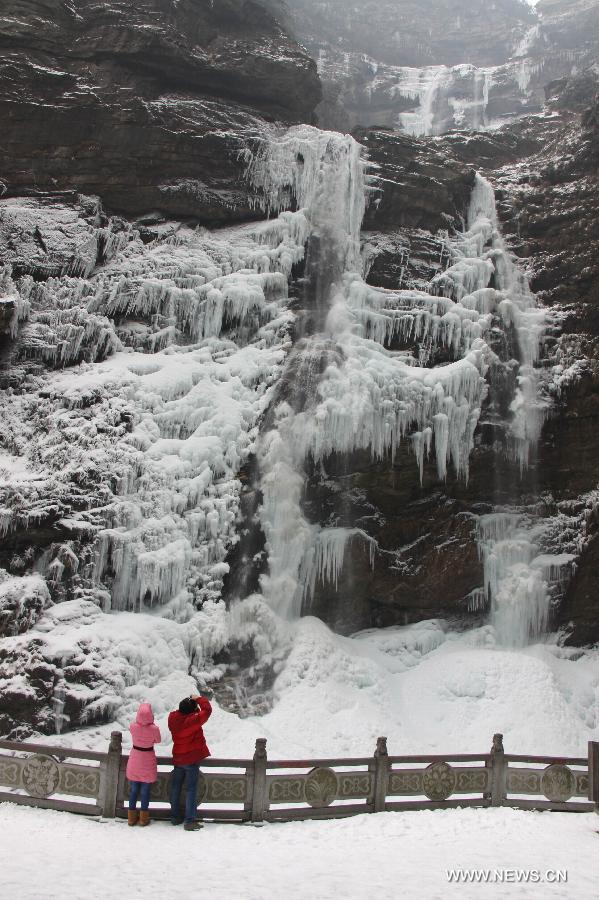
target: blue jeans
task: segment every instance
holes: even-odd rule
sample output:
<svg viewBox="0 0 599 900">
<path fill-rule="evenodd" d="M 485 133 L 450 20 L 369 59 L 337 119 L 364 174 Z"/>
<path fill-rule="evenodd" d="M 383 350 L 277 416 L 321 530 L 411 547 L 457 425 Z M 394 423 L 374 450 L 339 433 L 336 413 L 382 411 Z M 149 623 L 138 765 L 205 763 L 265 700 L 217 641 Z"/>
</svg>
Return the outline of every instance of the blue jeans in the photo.
<svg viewBox="0 0 599 900">
<path fill-rule="evenodd" d="M 171 778 L 170 798 L 171 808 L 171 820 L 180 820 L 180 797 L 184 780 L 185 782 L 185 813 L 184 820 L 186 824 L 197 820 L 197 789 L 200 772 L 199 764 L 192 764 L 183 766 L 174 766 Z"/>
<path fill-rule="evenodd" d="M 137 805 L 138 797 L 141 796 L 141 811 L 148 811 L 149 807 L 151 787 L 150 783 L 134 781 L 130 783 L 129 806 L 129 810 L 135 810 Z"/>
</svg>

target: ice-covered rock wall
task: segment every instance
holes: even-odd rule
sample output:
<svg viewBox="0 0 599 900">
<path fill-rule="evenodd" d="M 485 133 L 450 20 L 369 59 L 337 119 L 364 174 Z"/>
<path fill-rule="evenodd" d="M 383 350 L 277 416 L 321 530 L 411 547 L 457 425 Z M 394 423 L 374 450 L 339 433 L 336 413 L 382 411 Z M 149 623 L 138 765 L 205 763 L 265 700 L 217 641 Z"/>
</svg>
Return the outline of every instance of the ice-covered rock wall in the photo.
<svg viewBox="0 0 599 900">
<path fill-rule="evenodd" d="M 199 608 L 219 599 L 228 567 L 226 558 L 237 538 L 237 521 L 245 468 L 254 453 L 260 426 L 290 346 L 294 316 L 287 301 L 291 269 L 303 260 L 307 226 L 301 214 L 283 213 L 280 217 L 214 232 L 173 223 L 134 228 L 110 219 L 102 237 L 71 209 L 72 231 L 92 239 L 88 269 L 73 271 L 67 259 L 63 270 L 40 282 L 18 270 L 26 264 L 36 271 L 37 261 L 13 260 L 13 278 L 6 270 L 2 283 L 20 320 L 17 338 L 4 345 L 0 472 L 1 563 L 11 574 L 4 613 L 9 614 L 8 600 L 21 593 L 25 600 L 14 607 L 23 622 L 40 631 L 7 637 L 0 650 L 0 670 L 8 719 L 2 727 L 11 728 L 13 697 L 23 721 L 53 728 L 43 709 L 60 709 L 59 723 L 105 716 L 118 700 L 108 698 L 108 682 L 121 683 L 146 664 L 133 641 L 126 668 L 98 632 L 109 612 L 158 614 L 187 628 Z M 42 241 L 48 233 L 44 216 L 52 217 L 44 205 L 28 204 L 23 212 L 10 203 L 10 222 L 35 221 Z M 57 603 L 70 649 L 56 651 L 51 605 Z M 203 643 L 190 624 L 189 657 L 203 658 Z M 29 670 L 45 673 L 23 699 L 22 682 Z M 217 651 L 227 639 L 220 623 L 210 646 Z M 39 582 L 35 601 L 31 589 L 32 568 Z M 83 676 L 87 690 L 76 687 Z"/>
<path fill-rule="evenodd" d="M 348 60 L 342 75 L 339 70 L 339 61 L 335 54 L 323 51 L 318 58 L 320 75 L 327 81 L 341 80 L 346 86 L 342 94 L 348 124 L 387 126 L 414 136 L 436 136 L 455 130 L 469 131 L 494 130 L 520 116 L 539 112 L 543 109 L 544 95 L 539 77 L 544 64 L 528 60 L 516 60 L 503 66 L 478 66 L 465 62 L 455 66 L 435 65 L 417 67 L 384 65 L 366 55 Z M 323 105 L 323 118 L 330 114 Z"/>
<path fill-rule="evenodd" d="M 93 277 L 60 276 L 39 285 L 26 275 L 16 284 L 5 277 L 18 310 L 26 308 L 29 318 L 14 349 L 13 366 L 20 356 L 59 368 L 82 359 L 83 365 L 32 381 L 30 392 L 7 397 L 4 440 L 20 467 L 14 468 L 7 456 L 1 525 L 8 545 L 37 518 L 73 536 L 82 531 L 95 536 L 92 558 L 63 561 L 64 550 L 53 544 L 35 565 L 59 590 L 66 569 L 77 569 L 81 592 L 100 595 L 106 608 L 136 610 L 174 602 L 176 612 L 189 601 L 217 595 L 227 568 L 224 561 L 235 532 L 239 487 L 238 475 L 250 453 L 288 346 L 293 315 L 286 309 L 290 269 L 303 258 L 306 233 L 302 215 L 284 214 L 276 220 L 214 234 L 185 228 L 167 229 L 147 245 L 131 230 L 113 250 L 113 258 Z M 66 515 L 70 485 L 77 472 L 87 503 Z"/>
<path fill-rule="evenodd" d="M 357 248 L 367 192 L 376 192 L 377 172 L 369 172 L 360 148 L 352 138 L 300 127 L 260 149 L 248 168 L 266 207 L 280 213 L 282 206 L 297 205 L 296 215 L 308 224 L 307 300 L 321 310 L 310 319 L 312 331 L 299 342 L 289 358 L 281 383 L 286 389 L 275 403 L 268 428 L 259 443 L 258 456 L 263 502 L 260 513 L 268 557 L 268 572 L 262 578 L 262 591 L 269 604 L 283 619 L 297 617 L 318 581 L 338 579 L 349 542 L 360 540 L 369 545 L 373 563 L 376 547 L 361 529 L 331 528 L 308 523 L 302 510 L 306 462 L 318 465 L 333 457 L 366 450 L 374 460 L 394 457 L 403 440 L 409 443 L 422 476 L 425 457 L 434 452 L 439 480 L 445 480 L 449 464 L 466 480 L 476 428 L 489 391 L 488 375 L 492 368 L 513 368 L 513 394 L 503 433 L 503 449 L 525 469 L 540 432 L 546 405 L 540 393 L 537 365 L 544 329 L 544 318 L 500 236 L 492 185 L 477 175 L 465 231 L 447 240 L 447 268 L 433 279 L 429 291 L 374 289 L 365 283 Z M 510 337 L 518 362 L 509 357 L 501 359 L 493 348 L 497 330 Z M 439 347 L 450 357 L 445 365 L 430 363 Z M 486 593 L 495 608 L 501 599 L 496 584 Z M 547 619 L 532 613 L 535 635 Z M 416 340 L 419 354 L 404 348 Z M 530 599 L 522 592 L 522 605 L 527 608 Z M 503 635 L 508 642 L 521 636 Z"/>
</svg>

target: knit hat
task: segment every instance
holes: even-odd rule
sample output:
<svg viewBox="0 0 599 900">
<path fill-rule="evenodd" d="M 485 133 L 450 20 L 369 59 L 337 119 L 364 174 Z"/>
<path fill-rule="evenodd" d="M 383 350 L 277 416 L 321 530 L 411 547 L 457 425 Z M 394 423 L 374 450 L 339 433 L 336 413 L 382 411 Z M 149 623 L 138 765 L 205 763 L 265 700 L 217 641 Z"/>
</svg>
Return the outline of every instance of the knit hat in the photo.
<svg viewBox="0 0 599 900">
<path fill-rule="evenodd" d="M 180 714 L 187 715 L 197 711 L 197 704 L 195 700 L 190 697 L 187 697 L 180 702 L 178 707 Z"/>
</svg>

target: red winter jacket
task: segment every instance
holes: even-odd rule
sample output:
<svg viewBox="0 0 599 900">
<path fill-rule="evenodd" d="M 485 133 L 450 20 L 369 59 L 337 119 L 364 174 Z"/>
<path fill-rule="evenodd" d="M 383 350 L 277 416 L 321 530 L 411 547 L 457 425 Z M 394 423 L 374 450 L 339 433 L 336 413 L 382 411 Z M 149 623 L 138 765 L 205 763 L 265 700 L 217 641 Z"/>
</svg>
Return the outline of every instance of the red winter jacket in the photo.
<svg viewBox="0 0 599 900">
<path fill-rule="evenodd" d="M 197 699 L 199 709 L 195 712 L 185 715 L 177 710 L 170 713 L 168 719 L 168 726 L 173 738 L 173 762 L 175 766 L 182 766 L 195 764 L 211 755 L 205 740 L 202 726 L 206 723 L 212 712 L 211 703 L 205 698 L 201 697 Z"/>
</svg>

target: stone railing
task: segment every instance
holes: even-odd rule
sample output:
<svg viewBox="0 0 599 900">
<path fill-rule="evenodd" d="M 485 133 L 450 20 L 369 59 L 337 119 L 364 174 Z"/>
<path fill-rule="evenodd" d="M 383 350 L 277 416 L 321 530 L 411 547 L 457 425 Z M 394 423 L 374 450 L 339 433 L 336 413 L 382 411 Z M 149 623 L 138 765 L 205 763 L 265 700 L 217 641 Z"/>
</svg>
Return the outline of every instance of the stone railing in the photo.
<svg viewBox="0 0 599 900">
<path fill-rule="evenodd" d="M 588 812 L 599 808 L 599 743 L 589 742 L 588 757 L 566 758 L 509 755 L 504 752 L 502 735 L 495 735 L 489 754 L 394 756 L 388 754 L 386 738 L 379 738 L 373 757 L 299 760 L 268 760 L 265 739 L 257 740 L 253 759 L 208 759 L 203 762 L 197 797 L 200 816 L 206 820 L 254 823 L 340 817 L 384 811 L 503 806 L 525 809 Z M 108 817 L 126 816 L 127 783 L 125 775 L 127 756 L 123 753 L 121 732 L 113 732 L 107 753 L 83 751 L 31 743 L 0 741 L 0 801 Z M 159 777 L 151 793 L 153 818 L 166 818 L 169 814 L 170 757 L 158 757 Z"/>
</svg>

